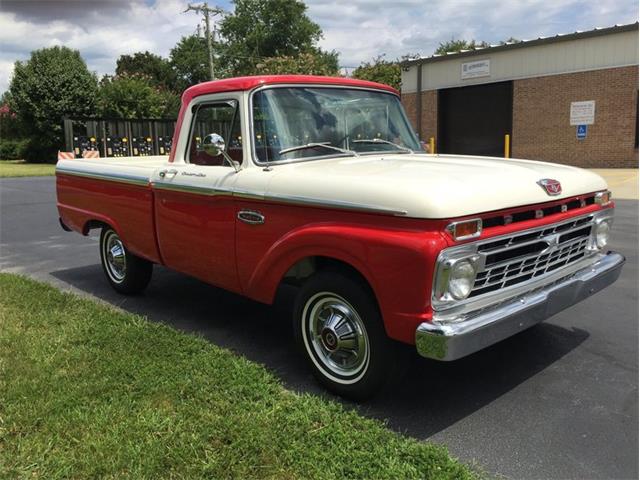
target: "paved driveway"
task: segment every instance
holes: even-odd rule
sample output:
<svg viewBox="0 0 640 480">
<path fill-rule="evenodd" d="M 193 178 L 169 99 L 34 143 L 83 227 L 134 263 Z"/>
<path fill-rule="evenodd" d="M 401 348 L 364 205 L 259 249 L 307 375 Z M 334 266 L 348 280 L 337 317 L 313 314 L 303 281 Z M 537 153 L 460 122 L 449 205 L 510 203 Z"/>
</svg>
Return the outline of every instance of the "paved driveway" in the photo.
<svg viewBox="0 0 640 480">
<path fill-rule="evenodd" d="M 415 437 L 445 444 L 463 461 L 480 464 L 487 471 L 514 478 L 638 478 L 638 202 L 619 200 L 612 248 L 626 254 L 628 262 L 617 284 L 541 325 L 456 363 L 443 364 L 415 357 L 405 378 L 394 389 L 357 408 L 365 415 L 388 420 L 389 427 Z M 288 309 L 292 291 L 281 291 L 278 307 L 261 305 L 158 267 L 150 287 L 143 296 L 130 298 L 117 295 L 108 287 L 99 265 L 97 239 L 64 232 L 58 227 L 53 178 L 0 179 L 0 270 L 21 272 L 83 293 L 185 330 L 197 332 L 213 342 L 268 366 L 289 388 L 323 394 L 292 348 Z"/>
</svg>

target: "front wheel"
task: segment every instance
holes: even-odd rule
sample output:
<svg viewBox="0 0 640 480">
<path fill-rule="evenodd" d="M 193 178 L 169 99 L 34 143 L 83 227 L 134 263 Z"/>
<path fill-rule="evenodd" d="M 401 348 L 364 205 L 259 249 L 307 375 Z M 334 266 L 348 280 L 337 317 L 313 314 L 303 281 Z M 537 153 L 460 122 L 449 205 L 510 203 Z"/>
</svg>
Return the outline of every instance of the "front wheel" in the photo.
<svg viewBox="0 0 640 480">
<path fill-rule="evenodd" d="M 357 400 L 364 400 L 378 391 L 387 381 L 395 362 L 397 345 L 387 337 L 375 299 L 367 287 L 359 281 L 338 272 L 317 272 L 305 282 L 299 293 L 294 311 L 294 333 L 298 344 L 318 380 L 328 389 L 339 395 Z"/>
<path fill-rule="evenodd" d="M 100 238 L 100 250 L 102 267 L 110 284 L 117 292 L 125 294 L 134 294 L 143 291 L 149 283 L 152 274 L 153 264 L 145 259 L 136 256 L 127 250 L 117 233 L 110 227 L 103 227 Z"/>
</svg>

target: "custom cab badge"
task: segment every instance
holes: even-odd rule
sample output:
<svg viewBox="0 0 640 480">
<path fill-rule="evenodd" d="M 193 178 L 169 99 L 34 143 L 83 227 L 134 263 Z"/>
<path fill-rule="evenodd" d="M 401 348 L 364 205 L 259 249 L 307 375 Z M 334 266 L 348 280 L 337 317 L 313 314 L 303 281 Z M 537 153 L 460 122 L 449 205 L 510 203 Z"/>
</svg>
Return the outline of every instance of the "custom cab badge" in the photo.
<svg viewBox="0 0 640 480">
<path fill-rule="evenodd" d="M 553 196 L 559 195 L 562 191 L 561 185 L 559 181 L 552 179 L 542 179 L 537 182 L 538 186 L 539 185 L 543 188 L 548 195 Z"/>
</svg>

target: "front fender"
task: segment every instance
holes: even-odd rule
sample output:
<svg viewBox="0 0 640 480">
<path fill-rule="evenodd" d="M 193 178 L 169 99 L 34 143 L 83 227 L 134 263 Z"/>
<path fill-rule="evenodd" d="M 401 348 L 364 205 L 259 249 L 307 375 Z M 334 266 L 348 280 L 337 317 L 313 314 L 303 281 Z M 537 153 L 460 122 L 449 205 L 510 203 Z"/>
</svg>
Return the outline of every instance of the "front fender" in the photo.
<svg viewBox="0 0 640 480">
<path fill-rule="evenodd" d="M 342 261 L 357 270 L 368 282 L 376 297 L 384 321 L 387 334 L 392 338 L 413 344 L 416 327 L 430 310 L 429 300 L 433 275 L 434 261 L 445 242 L 441 233 L 356 225 L 329 224 L 324 223 L 301 227 L 290 232 L 274 243 L 259 262 L 244 291 L 248 296 L 262 302 L 271 303 L 282 278 L 291 267 L 304 258 L 320 256 Z"/>
</svg>

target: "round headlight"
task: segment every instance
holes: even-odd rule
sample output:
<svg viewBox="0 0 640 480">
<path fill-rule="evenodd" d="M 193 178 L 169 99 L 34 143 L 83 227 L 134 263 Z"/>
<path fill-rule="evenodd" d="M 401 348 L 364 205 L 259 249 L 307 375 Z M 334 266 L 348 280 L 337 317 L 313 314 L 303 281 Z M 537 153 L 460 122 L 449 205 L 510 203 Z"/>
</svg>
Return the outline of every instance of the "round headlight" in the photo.
<svg viewBox="0 0 640 480">
<path fill-rule="evenodd" d="M 476 272 L 474 265 L 468 260 L 462 260 L 455 263 L 452 268 L 449 278 L 449 283 L 448 288 L 449 292 L 454 299 L 461 300 L 467 298 L 471 291 L 475 280 Z"/>
<path fill-rule="evenodd" d="M 605 221 L 602 221 L 596 225 L 595 232 L 595 239 L 597 247 L 601 249 L 605 247 L 609 241 L 610 233 L 610 227 L 609 223 Z"/>
</svg>

